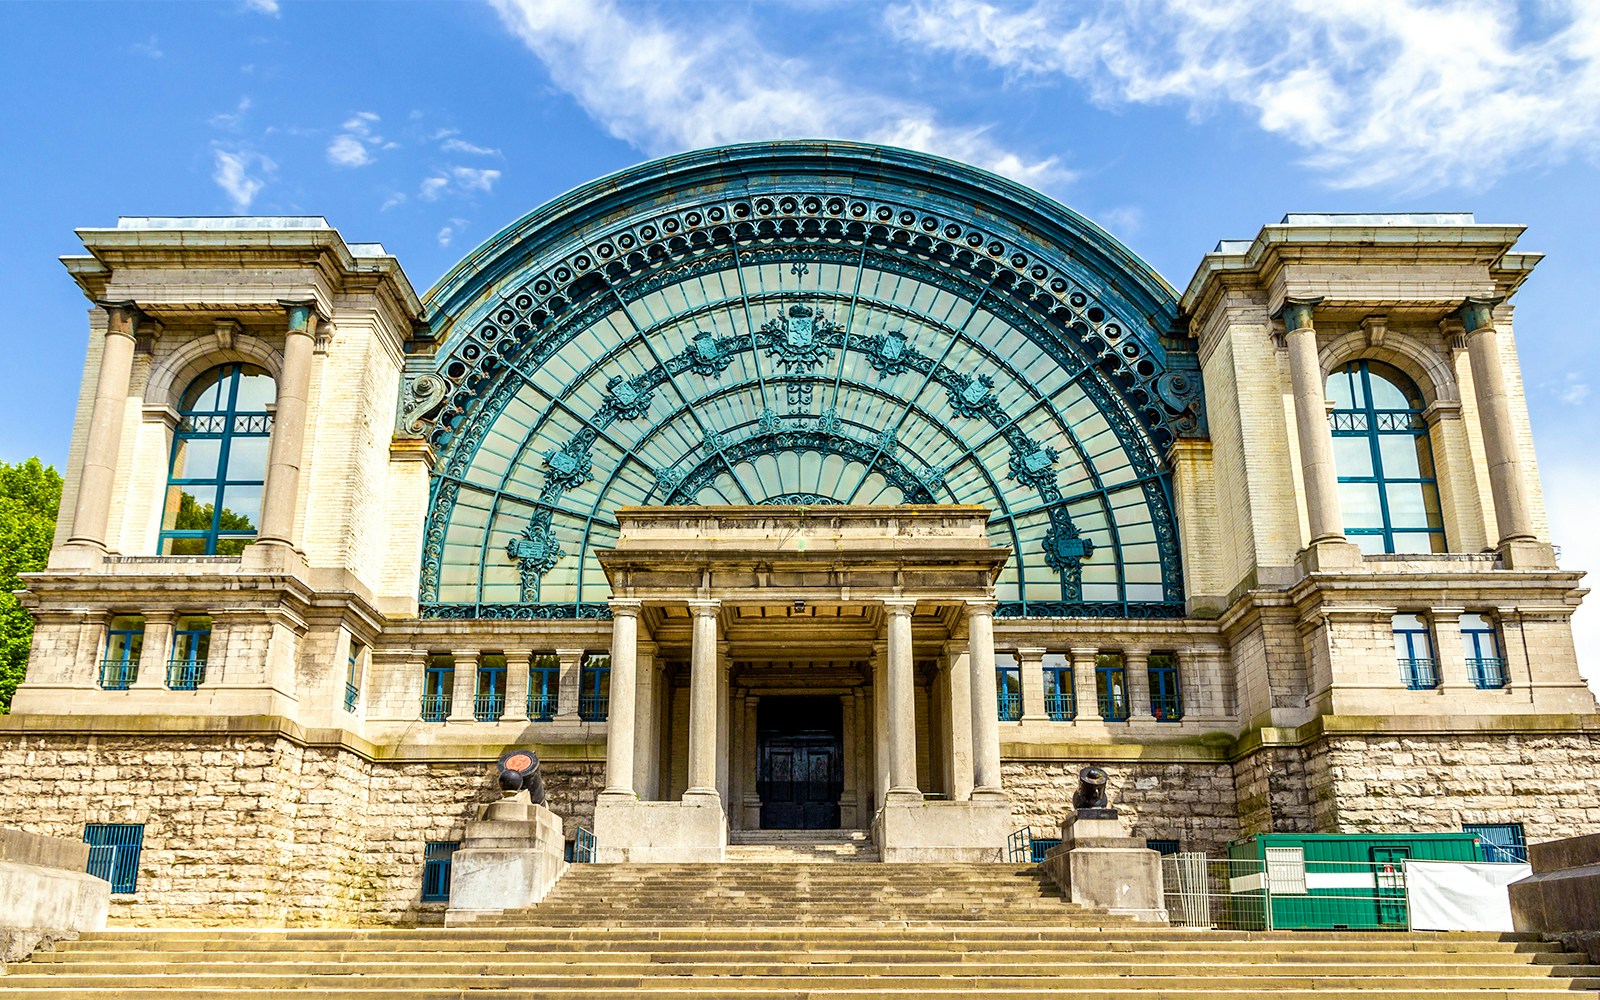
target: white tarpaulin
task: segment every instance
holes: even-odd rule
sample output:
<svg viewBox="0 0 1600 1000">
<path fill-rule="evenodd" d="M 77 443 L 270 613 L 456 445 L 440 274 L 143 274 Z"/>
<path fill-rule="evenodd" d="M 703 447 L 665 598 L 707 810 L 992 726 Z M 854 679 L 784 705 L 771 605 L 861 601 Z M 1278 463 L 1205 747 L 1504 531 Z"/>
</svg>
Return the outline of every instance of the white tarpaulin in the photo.
<svg viewBox="0 0 1600 1000">
<path fill-rule="evenodd" d="M 1415 929 L 1442 930 L 1513 931 L 1513 926 L 1507 885 L 1532 875 L 1531 866 L 1527 864 L 1426 861 L 1408 860 L 1405 864 L 1405 876 L 1410 912 L 1410 926 Z"/>
</svg>

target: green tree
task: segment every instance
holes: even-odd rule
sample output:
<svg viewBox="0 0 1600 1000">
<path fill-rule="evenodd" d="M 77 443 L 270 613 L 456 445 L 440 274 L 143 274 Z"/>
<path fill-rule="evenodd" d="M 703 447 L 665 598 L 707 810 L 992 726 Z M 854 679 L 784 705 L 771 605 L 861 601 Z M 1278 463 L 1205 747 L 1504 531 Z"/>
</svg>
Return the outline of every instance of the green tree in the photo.
<svg viewBox="0 0 1600 1000">
<path fill-rule="evenodd" d="M 34 621 L 13 592 L 23 587 L 19 574 L 43 569 L 51 546 L 62 489 L 62 478 L 53 466 L 43 465 L 37 457 L 15 464 L 0 462 L 0 712 L 8 712 L 14 691 L 24 677 Z"/>
</svg>

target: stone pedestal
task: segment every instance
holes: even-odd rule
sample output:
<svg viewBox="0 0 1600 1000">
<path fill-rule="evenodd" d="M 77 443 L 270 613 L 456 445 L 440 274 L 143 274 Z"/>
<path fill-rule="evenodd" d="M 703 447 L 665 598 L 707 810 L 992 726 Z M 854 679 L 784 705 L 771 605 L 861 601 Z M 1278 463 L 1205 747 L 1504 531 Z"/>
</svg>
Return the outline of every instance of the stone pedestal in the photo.
<svg viewBox="0 0 1600 1000">
<path fill-rule="evenodd" d="M 1517 932 L 1535 932 L 1560 941 L 1569 948 L 1585 950 L 1591 962 L 1600 963 L 1600 833 L 1531 845 L 1527 855 L 1535 874 L 1508 886 L 1513 923 Z"/>
<path fill-rule="evenodd" d="M 1081 809 L 1069 814 L 1061 826 L 1061 844 L 1046 853 L 1045 874 L 1062 888 L 1071 902 L 1146 921 L 1167 923 L 1159 855 L 1136 839 L 1128 836 L 1115 808 Z"/>
<path fill-rule="evenodd" d="M 446 914 L 446 926 L 459 925 L 475 917 L 495 914 L 507 909 L 530 906 L 540 902 L 565 870 L 563 825 L 561 819 L 545 806 L 533 804 L 522 792 L 486 806 L 479 820 L 467 823 L 466 834 L 452 861 L 450 902 Z"/>
<path fill-rule="evenodd" d="M 690 863 L 722 862 L 726 859 L 727 820 L 719 798 L 714 794 L 691 794 L 677 802 L 639 801 L 630 797 L 602 794 L 597 800 L 594 819 L 597 863 Z"/>
<path fill-rule="evenodd" d="M 23 960 L 37 947 L 59 940 L 76 938 L 80 932 L 105 929 L 109 910 L 110 883 L 85 872 L 91 848 L 80 841 L 36 835 L 9 828 L 0 828 L 0 976 L 5 963 Z"/>
<path fill-rule="evenodd" d="M 892 794 L 874 820 L 873 835 L 884 863 L 961 863 L 1001 861 L 1012 826 L 1010 802 L 1002 796 L 958 802 L 903 798 Z"/>
</svg>

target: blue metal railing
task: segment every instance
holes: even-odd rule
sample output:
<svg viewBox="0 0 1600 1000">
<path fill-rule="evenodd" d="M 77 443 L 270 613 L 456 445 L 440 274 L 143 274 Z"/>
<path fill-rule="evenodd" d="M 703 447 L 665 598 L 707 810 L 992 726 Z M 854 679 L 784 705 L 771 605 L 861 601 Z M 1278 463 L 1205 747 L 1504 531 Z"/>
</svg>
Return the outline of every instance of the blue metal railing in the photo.
<svg viewBox="0 0 1600 1000">
<path fill-rule="evenodd" d="M 447 720 L 451 712 L 451 695 L 423 695 L 421 699 L 420 717 L 423 721 L 434 722 L 442 722 Z"/>
<path fill-rule="evenodd" d="M 505 705 L 505 697 L 500 694 L 480 694 L 474 698 L 474 718 L 478 721 L 497 721 L 501 718 Z"/>
<path fill-rule="evenodd" d="M 166 682 L 168 689 L 190 691 L 195 690 L 204 683 L 207 664 L 205 659 L 176 658 L 168 661 Z"/>
<path fill-rule="evenodd" d="M 581 718 L 587 721 L 604 721 L 607 717 L 609 700 L 607 695 L 582 695 L 579 701 L 579 713 Z"/>
<path fill-rule="evenodd" d="M 453 856 L 460 842 L 430 842 L 425 845 L 422 900 L 432 902 L 448 901 L 450 893 Z"/>
<path fill-rule="evenodd" d="M 1438 675 L 1435 661 L 1430 658 L 1403 658 L 1398 661 L 1402 680 L 1408 689 L 1417 690 L 1432 689 L 1438 687 Z"/>
<path fill-rule="evenodd" d="M 1014 693 L 1001 692 L 997 694 L 998 721 L 1020 721 L 1022 714 L 1022 700 L 1020 694 Z"/>
<path fill-rule="evenodd" d="M 1021 828 L 1009 835 L 1007 843 L 1007 856 L 1009 861 L 1013 863 L 1020 863 L 1031 858 L 1032 851 L 1031 846 L 1031 828 Z"/>
<path fill-rule="evenodd" d="M 1129 710 L 1126 698 L 1122 693 L 1101 692 L 1097 697 L 1098 709 L 1101 717 L 1104 721 L 1121 722 L 1127 721 L 1129 717 Z"/>
<path fill-rule="evenodd" d="M 1058 721 L 1072 721 L 1077 713 L 1075 694 L 1056 692 L 1045 694 L 1045 705 L 1046 713 L 1051 720 Z"/>
<path fill-rule="evenodd" d="M 354 712 L 356 708 L 359 698 L 359 688 L 354 684 L 348 681 L 345 686 L 344 701 L 344 707 L 347 712 Z"/>
<path fill-rule="evenodd" d="M 558 707 L 557 698 L 554 693 L 530 693 L 527 702 L 527 718 L 536 721 L 549 721 L 554 718 Z"/>
<path fill-rule="evenodd" d="M 594 833 L 579 826 L 576 831 L 571 861 L 575 863 L 594 863 L 597 845 Z"/>
<path fill-rule="evenodd" d="M 136 892 L 139 860 L 142 848 L 143 824 L 89 824 L 85 827 L 84 842 L 90 846 L 87 873 L 111 883 L 111 892 L 122 894 Z"/>
<path fill-rule="evenodd" d="M 100 663 L 99 683 L 100 687 L 107 690 L 127 690 L 136 679 L 138 670 L 138 660 L 104 659 Z"/>
<path fill-rule="evenodd" d="M 1152 695 L 1150 703 L 1151 715 L 1158 721 L 1180 721 L 1183 716 L 1181 698 L 1177 695 Z"/>
<path fill-rule="evenodd" d="M 1507 686 L 1509 679 L 1505 661 L 1498 657 L 1487 657 L 1485 658 L 1471 658 L 1467 660 L 1469 675 L 1475 687 L 1479 689 L 1499 689 Z"/>
</svg>

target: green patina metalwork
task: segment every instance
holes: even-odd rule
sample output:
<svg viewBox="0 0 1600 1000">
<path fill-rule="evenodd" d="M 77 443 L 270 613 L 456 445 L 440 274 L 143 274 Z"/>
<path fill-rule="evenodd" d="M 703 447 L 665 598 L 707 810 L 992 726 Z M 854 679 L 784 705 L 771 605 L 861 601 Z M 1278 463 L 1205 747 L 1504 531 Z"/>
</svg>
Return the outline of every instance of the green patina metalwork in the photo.
<svg viewBox="0 0 1600 1000">
<path fill-rule="evenodd" d="M 1016 553 L 997 587 L 1001 615 L 1169 617 L 1182 614 L 1181 568 L 1165 450 L 1177 437 L 1204 433 L 1198 369 L 1192 354 L 1179 350 L 1174 292 L 1115 240 L 1058 204 L 992 175 L 933 157 L 870 146 L 797 142 L 726 147 L 649 163 L 575 191 L 513 225 L 468 257 L 428 295 L 431 342 L 409 360 L 398 430 L 427 438 L 438 449 L 419 594 L 425 616 L 443 618 L 605 618 L 608 587 L 594 554 L 616 540 L 615 508 L 643 504 L 973 503 L 992 508 L 991 535 Z"/>
</svg>

